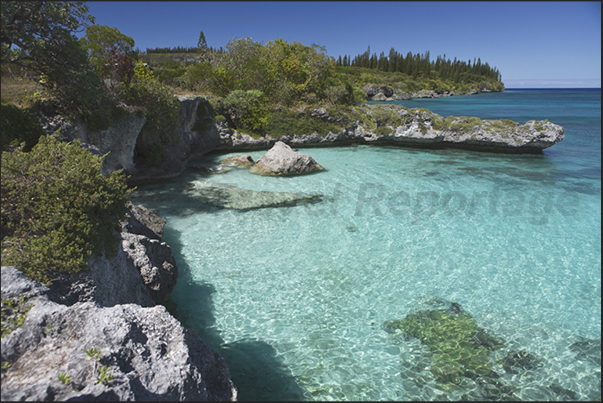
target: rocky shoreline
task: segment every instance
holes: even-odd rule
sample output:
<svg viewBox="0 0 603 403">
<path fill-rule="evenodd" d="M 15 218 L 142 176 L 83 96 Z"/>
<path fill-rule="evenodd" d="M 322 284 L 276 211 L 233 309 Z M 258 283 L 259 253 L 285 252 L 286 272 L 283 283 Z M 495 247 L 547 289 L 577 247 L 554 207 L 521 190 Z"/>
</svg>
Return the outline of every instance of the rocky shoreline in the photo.
<svg viewBox="0 0 603 403">
<path fill-rule="evenodd" d="M 425 109 L 409 109 L 399 105 L 377 104 L 356 107 L 356 111 L 364 116 L 388 114 L 399 123 L 368 124 L 357 121 L 337 132 L 329 132 L 324 135 L 313 133 L 285 133 L 277 137 L 266 136 L 257 138 L 230 128 L 223 122 L 217 122 L 211 117 L 209 101 L 200 97 L 180 97 L 181 115 L 168 144 L 162 144 L 163 154 L 160 164 L 150 165 L 140 158 L 137 150 L 152 147 L 151 136 L 143 129 L 146 118 L 140 112 L 134 111 L 116 122 L 108 130 L 93 132 L 80 122 L 70 122 L 59 116 L 38 116 L 45 131 L 49 135 L 60 129 L 63 140 L 81 139 L 84 147 L 99 155 L 108 154 L 102 168 L 108 172 L 123 168 L 132 185 L 156 182 L 177 177 L 185 168 L 189 160 L 199 158 L 212 151 L 256 150 L 269 149 L 279 141 L 295 147 L 330 146 L 342 146 L 354 144 L 389 145 L 416 148 L 448 148 L 503 153 L 538 153 L 564 139 L 564 128 L 548 121 L 529 121 L 522 125 L 511 121 L 457 117 L 450 120 Z M 323 108 L 310 110 L 311 116 L 328 121 L 337 121 Z"/>
<path fill-rule="evenodd" d="M 2 400 L 223 400 L 236 400 L 237 393 L 224 359 L 200 339 L 196 332 L 181 325 L 159 302 L 171 292 L 176 283 L 177 269 L 169 246 L 161 241 L 164 221 L 142 206 L 131 206 L 127 220 L 122 225 L 121 241 L 116 258 L 92 255 L 88 262 L 89 270 L 75 278 L 57 281 L 48 287 L 30 280 L 13 266 L 2 267 L 3 328 L 6 313 L 9 324 L 23 314 L 21 325 L 2 337 Z"/>
<path fill-rule="evenodd" d="M 164 221 L 141 206 L 129 206 L 127 221 L 123 223 L 118 254 L 114 258 L 92 255 L 88 261 L 89 271 L 76 278 L 58 281 L 47 287 L 31 281 L 14 267 L 2 267 L 2 299 L 18 305 L 5 309 L 13 321 L 24 317 L 23 324 L 2 338 L 2 400 L 236 400 L 237 393 L 224 359 L 204 343 L 195 332 L 182 326 L 159 302 L 165 299 L 176 284 L 178 271 L 169 246 L 161 241 Z M 277 144 L 288 152 L 288 147 L 339 146 L 354 144 L 393 145 L 420 148 L 451 148 L 510 153 L 536 153 L 563 140 L 563 128 L 547 121 L 530 121 L 525 124 L 464 118 L 447 119 L 423 109 L 410 109 L 394 105 L 367 105 L 356 108 L 365 116 L 391 116 L 385 122 L 374 119 L 372 125 L 357 121 L 335 133 L 286 133 L 276 138 L 268 136 L 256 138 L 229 128 L 225 123 L 213 121 L 208 100 L 198 97 L 180 97 L 181 114 L 170 142 L 162 145 L 164 152 L 160 164 L 150 165 L 140 157 L 140 151 L 154 146 L 152 136 L 144 129 L 146 118 L 140 111 L 133 110 L 106 130 L 95 132 L 79 121 L 71 122 L 59 116 L 39 114 L 39 118 L 47 135 L 59 130 L 64 141 L 80 140 L 83 147 L 98 155 L 107 155 L 103 164 L 103 173 L 124 169 L 130 184 L 143 184 L 177 177 L 186 167 L 188 161 L 214 151 L 254 150 L 269 149 Z M 210 187 L 197 183 L 192 191 L 204 197 L 205 202 L 221 208 L 247 209 L 320 201 L 321 195 L 269 194 L 228 187 Z M 426 91 L 410 95 L 391 92 L 386 87 L 364 89 L 371 100 L 385 100 L 456 95 Z M 309 171 L 321 169 L 320 165 L 296 156 L 291 163 Z M 328 121 L 336 120 L 323 108 L 310 111 L 312 116 Z M 258 174 L 289 174 L 279 168 L 272 173 L 258 170 Z M 233 163 L 253 164 L 251 158 Z M 223 194 L 228 194 L 230 202 L 224 204 Z M 85 352 L 96 352 L 93 360 Z"/>
<path fill-rule="evenodd" d="M 363 87 L 362 89 L 366 94 L 369 101 L 391 101 L 410 100 L 416 98 L 438 98 L 444 96 L 476 95 L 480 93 L 488 93 L 493 91 L 486 88 L 472 89 L 467 92 L 461 92 L 438 90 L 426 90 L 426 89 L 410 93 L 399 90 L 387 85 L 370 84 Z"/>
</svg>

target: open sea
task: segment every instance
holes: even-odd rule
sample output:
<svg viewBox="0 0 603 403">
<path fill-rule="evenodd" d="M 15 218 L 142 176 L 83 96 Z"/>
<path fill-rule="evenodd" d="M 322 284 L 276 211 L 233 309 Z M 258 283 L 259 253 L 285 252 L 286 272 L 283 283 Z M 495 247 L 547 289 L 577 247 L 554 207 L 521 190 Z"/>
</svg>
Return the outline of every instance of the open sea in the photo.
<svg viewBox="0 0 603 403">
<path fill-rule="evenodd" d="M 508 89 L 501 93 L 393 102 L 408 107 L 424 107 L 443 116 L 476 116 L 483 119 L 509 119 L 521 122 L 545 119 L 565 127 L 565 140 L 545 150 L 542 155 L 511 155 L 458 150 L 429 150 L 361 145 L 335 148 L 307 148 L 298 150 L 313 157 L 326 170 L 296 177 L 262 177 L 237 168 L 221 174 L 208 174 L 192 168 L 201 165 L 209 166 L 226 157 L 246 152 L 208 154 L 203 160 L 193 161 L 176 181 L 138 187 L 132 198 L 167 220 L 163 240 L 171 246 L 179 269 L 179 278 L 168 304 L 182 323 L 198 332 L 201 338 L 225 358 L 241 400 L 593 400 L 601 397 L 601 89 Z M 220 209 L 198 202 L 187 190 L 192 180 L 219 182 L 253 190 L 323 194 L 329 198 L 317 204 L 243 211 Z M 454 313 L 458 303 L 481 331 L 504 342 L 503 347 L 483 354 L 484 346 L 466 344 L 459 353 L 447 338 L 458 324 L 425 320 L 436 310 Z M 384 325 L 391 321 L 405 319 L 409 314 L 424 319 L 423 339 Z M 476 376 L 472 364 L 489 367 L 488 376 Z M 456 375 L 442 379 L 442 364 Z M 256 161 L 265 151 L 248 152 Z M 443 344 L 451 351 L 437 350 Z"/>
</svg>

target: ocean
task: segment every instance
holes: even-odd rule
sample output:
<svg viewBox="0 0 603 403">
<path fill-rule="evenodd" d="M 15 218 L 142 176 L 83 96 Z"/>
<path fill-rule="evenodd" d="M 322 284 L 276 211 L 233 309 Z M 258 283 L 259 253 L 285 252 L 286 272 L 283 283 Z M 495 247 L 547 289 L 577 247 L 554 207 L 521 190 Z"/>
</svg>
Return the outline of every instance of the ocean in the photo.
<svg viewBox="0 0 603 403">
<path fill-rule="evenodd" d="M 225 358 L 241 400 L 600 400 L 601 386 L 601 89 L 507 89 L 502 93 L 390 102 L 406 106 L 427 108 L 443 116 L 476 116 L 483 119 L 509 119 L 521 122 L 545 119 L 565 127 L 565 140 L 545 150 L 541 155 L 512 155 L 459 150 L 430 150 L 362 145 L 331 148 L 300 148 L 326 169 L 316 173 L 294 177 L 262 177 L 237 168 L 221 174 L 207 174 L 194 169 L 240 153 L 213 153 L 191 163 L 176 181 L 138 187 L 132 198 L 167 220 L 163 240 L 172 247 L 180 277 L 167 305 L 182 323 L 198 332 L 201 338 Z M 194 179 L 218 182 L 253 190 L 323 194 L 326 200 L 315 204 L 241 211 L 211 207 L 195 200 L 187 190 Z M 416 318 L 420 324 L 419 334 L 392 329 L 391 323 Z M 486 342 L 475 342 L 477 335 L 486 334 L 502 342 L 499 349 L 490 349 Z M 453 341 L 471 328 L 471 343 Z M 265 151 L 248 152 L 256 161 Z"/>
</svg>

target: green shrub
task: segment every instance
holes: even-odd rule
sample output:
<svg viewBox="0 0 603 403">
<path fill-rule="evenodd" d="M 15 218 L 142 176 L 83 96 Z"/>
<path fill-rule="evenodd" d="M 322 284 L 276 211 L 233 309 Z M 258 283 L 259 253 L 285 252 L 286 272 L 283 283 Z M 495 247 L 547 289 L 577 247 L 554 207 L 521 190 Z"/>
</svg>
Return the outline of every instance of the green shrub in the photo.
<svg viewBox="0 0 603 403">
<path fill-rule="evenodd" d="M 256 133 L 264 131 L 270 118 L 270 113 L 267 107 L 267 102 L 262 92 L 258 90 L 251 90 L 247 91 L 239 90 L 234 90 L 223 100 L 223 107 L 236 127 L 249 130 Z"/>
<path fill-rule="evenodd" d="M 162 68 L 164 69 L 154 70 L 154 77 L 161 82 L 167 85 L 174 86 L 178 86 L 181 81 L 184 81 L 184 75 L 187 69 L 183 68 Z"/>
<path fill-rule="evenodd" d="M 125 219 L 125 206 L 130 194 L 123 176 L 120 171 L 101 176 L 102 159 L 80 147 L 79 141 L 68 144 L 51 137 L 42 136 L 29 153 L 17 150 L 12 153 L 2 153 L 1 210 L 2 264 L 16 265 L 26 276 L 43 283 L 49 283 L 59 274 L 74 275 L 86 268 L 86 258 L 93 252 L 105 252 L 109 257 L 117 251 L 116 235 L 120 228 L 120 221 Z"/>
<path fill-rule="evenodd" d="M 24 151 L 29 152 L 44 132 L 37 119 L 28 109 L 21 109 L 16 106 L 8 104 L 2 104 L 0 107 L 1 122 L 0 141 L 1 149 L 4 150 L 9 146 L 17 146 L 24 142 Z"/>
<path fill-rule="evenodd" d="M 167 131 L 175 125 L 180 115 L 180 104 L 178 100 L 174 95 L 173 90 L 169 87 L 152 78 L 145 78 L 133 83 L 124 90 L 124 99 L 128 104 L 145 107 L 147 115 L 147 125 L 159 131 Z"/>
<path fill-rule="evenodd" d="M 330 132 L 340 132 L 344 127 L 343 123 L 334 122 L 330 122 L 317 118 L 291 111 L 282 110 L 274 113 L 270 122 L 267 126 L 266 132 L 274 137 L 279 137 L 285 135 L 298 135 L 311 134 L 315 132 L 319 135 L 324 135 Z"/>
</svg>

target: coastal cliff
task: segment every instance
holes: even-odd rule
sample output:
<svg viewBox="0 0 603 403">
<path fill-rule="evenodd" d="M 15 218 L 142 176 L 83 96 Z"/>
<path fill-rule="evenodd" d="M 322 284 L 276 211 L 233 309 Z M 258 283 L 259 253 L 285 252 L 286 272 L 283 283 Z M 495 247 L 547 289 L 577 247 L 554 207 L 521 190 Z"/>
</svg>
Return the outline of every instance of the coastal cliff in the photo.
<svg viewBox="0 0 603 403">
<path fill-rule="evenodd" d="M 236 400 L 236 392 L 224 359 L 202 341 L 195 332 L 182 326 L 159 302 L 171 292 L 176 282 L 177 269 L 169 246 L 160 240 L 165 221 L 141 206 L 131 206 L 127 220 L 122 225 L 121 241 L 117 256 L 111 258 L 93 255 L 88 260 L 89 271 L 74 278 L 57 281 L 48 287 L 32 281 L 13 266 L 2 267 L 3 334 L 2 341 L 2 400 Z M 23 323 L 5 335 L 6 325 L 19 322 Z"/>
<path fill-rule="evenodd" d="M 350 145 L 354 144 L 392 145 L 417 148 L 450 148 L 503 153 L 538 153 L 564 139 L 564 128 L 548 121 L 530 121 L 522 125 L 508 120 L 484 120 L 468 117 L 443 117 L 428 110 L 419 108 L 409 109 L 400 105 L 376 104 L 353 107 L 354 113 L 361 118 L 347 124 L 337 131 L 330 131 L 325 134 L 288 132 L 275 136 L 254 137 L 230 128 L 224 121 L 214 121 L 211 105 L 204 97 L 179 97 L 181 113 L 176 125 L 170 134 L 170 140 L 159 145 L 144 126 L 146 118 L 140 112 L 134 111 L 117 121 L 109 129 L 94 133 L 81 121 L 71 122 L 57 116 L 40 116 L 40 122 L 48 135 L 60 128 L 64 140 L 80 139 L 85 147 L 100 155 L 108 153 L 102 169 L 109 172 L 123 168 L 132 184 L 148 183 L 178 176 L 186 166 L 189 160 L 200 157 L 214 150 L 250 150 L 269 149 L 278 141 L 297 147 Z M 325 107 L 299 112 L 329 122 L 340 122 L 339 118 L 330 115 Z M 160 147 L 161 157 L 157 163 L 150 164 L 139 156 L 143 151 L 154 147 Z"/>
</svg>

